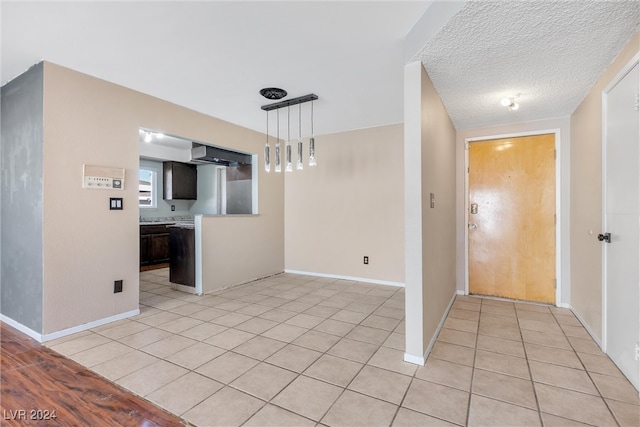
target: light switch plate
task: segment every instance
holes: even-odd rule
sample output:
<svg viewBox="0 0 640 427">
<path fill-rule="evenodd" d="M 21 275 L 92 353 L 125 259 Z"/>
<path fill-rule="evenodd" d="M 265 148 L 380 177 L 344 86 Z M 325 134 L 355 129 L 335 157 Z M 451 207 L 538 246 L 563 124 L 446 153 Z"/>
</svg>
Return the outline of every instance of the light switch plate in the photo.
<svg viewBox="0 0 640 427">
<path fill-rule="evenodd" d="M 123 199 L 121 198 L 110 198 L 110 210 L 123 210 Z"/>
</svg>

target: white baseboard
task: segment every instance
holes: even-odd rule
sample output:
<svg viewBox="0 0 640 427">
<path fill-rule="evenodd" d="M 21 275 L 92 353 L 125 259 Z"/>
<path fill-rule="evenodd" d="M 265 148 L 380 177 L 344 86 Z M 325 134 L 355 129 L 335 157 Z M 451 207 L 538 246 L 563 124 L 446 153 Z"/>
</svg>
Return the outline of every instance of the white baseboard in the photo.
<svg viewBox="0 0 640 427">
<path fill-rule="evenodd" d="M 562 304 L 569 306 L 565 308 L 569 308 L 579 321 L 599 347 L 602 349 L 602 343 L 601 341 L 594 332 L 589 326 L 580 314 L 576 311 L 574 307 L 569 304 Z"/>
<path fill-rule="evenodd" d="M 43 342 L 42 339 L 42 334 L 41 334 L 18 322 L 0 313 L 0 321 L 1 321 L 34 339 L 39 342 Z"/>
<path fill-rule="evenodd" d="M 384 285 L 400 287 L 405 287 L 405 283 L 399 282 L 390 281 L 350 276 L 335 275 L 331 274 L 313 272 L 294 270 L 285 269 L 284 272 L 287 273 L 328 278 L 332 278 L 336 279 L 347 280 L 370 283 Z"/>
<path fill-rule="evenodd" d="M 404 353 L 404 361 L 410 363 L 422 366 L 424 366 L 426 362 L 426 355 L 423 357 L 416 356 L 406 353 Z"/>
<path fill-rule="evenodd" d="M 430 341 L 427 347 L 423 357 L 421 357 L 405 353 L 404 354 L 404 361 L 424 366 L 429 355 L 432 350 L 438 336 L 445 322 L 449 312 L 454 302 L 457 295 L 464 295 L 464 291 L 456 290 L 453 295 Z"/>
<path fill-rule="evenodd" d="M 139 314 L 141 310 L 138 309 L 123 313 L 112 316 L 84 324 L 47 334 L 40 334 L 8 317 L 4 315 L 0 314 L 0 320 L 5 323 L 26 334 L 37 341 L 42 343 L 76 333 L 107 324 L 113 322 L 134 316 Z"/>
</svg>

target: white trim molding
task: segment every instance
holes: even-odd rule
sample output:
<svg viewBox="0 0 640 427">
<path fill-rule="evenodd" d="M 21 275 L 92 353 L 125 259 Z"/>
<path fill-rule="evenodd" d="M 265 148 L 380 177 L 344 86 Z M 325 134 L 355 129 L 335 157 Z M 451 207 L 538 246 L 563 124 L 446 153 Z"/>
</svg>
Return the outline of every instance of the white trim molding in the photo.
<svg viewBox="0 0 640 427">
<path fill-rule="evenodd" d="M 332 278 L 336 279 L 363 282 L 384 285 L 399 287 L 405 287 L 405 283 L 392 281 L 381 280 L 359 277 L 338 275 L 304 271 L 285 269 L 284 272 L 286 273 L 303 275 L 308 276 L 313 276 L 327 278 Z"/>
<path fill-rule="evenodd" d="M 426 354 L 422 357 L 416 356 L 406 353 L 404 353 L 404 358 L 403 356 L 404 361 L 410 363 L 422 366 L 424 366 L 426 362 L 427 354 Z"/>
<path fill-rule="evenodd" d="M 463 291 L 456 290 L 453 295 L 428 345 L 424 354 L 422 357 L 409 354 L 405 352 L 403 358 L 405 362 L 416 364 L 422 366 L 424 366 L 429 355 L 433 348 L 441 330 L 443 327 L 447 317 L 455 301 L 457 295 L 464 295 Z"/>
<path fill-rule="evenodd" d="M 80 325 L 58 331 L 48 334 L 43 334 L 39 333 L 4 315 L 0 314 L 0 320 L 5 323 L 24 333 L 39 342 L 42 343 L 90 329 L 140 314 L 140 309 L 130 311 Z"/>
</svg>

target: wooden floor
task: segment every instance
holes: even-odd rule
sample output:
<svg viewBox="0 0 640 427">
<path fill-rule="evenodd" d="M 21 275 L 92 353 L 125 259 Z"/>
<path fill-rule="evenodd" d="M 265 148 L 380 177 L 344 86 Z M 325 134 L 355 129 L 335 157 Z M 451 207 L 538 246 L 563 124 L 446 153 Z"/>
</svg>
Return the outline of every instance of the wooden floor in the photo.
<svg viewBox="0 0 640 427">
<path fill-rule="evenodd" d="M 185 425 L 182 420 L 88 370 L 79 364 L 58 354 L 4 323 L 0 323 L 0 425 L 30 425 L 47 426 L 54 425 L 77 426 L 83 425 L 102 426 L 176 426 Z"/>
</svg>

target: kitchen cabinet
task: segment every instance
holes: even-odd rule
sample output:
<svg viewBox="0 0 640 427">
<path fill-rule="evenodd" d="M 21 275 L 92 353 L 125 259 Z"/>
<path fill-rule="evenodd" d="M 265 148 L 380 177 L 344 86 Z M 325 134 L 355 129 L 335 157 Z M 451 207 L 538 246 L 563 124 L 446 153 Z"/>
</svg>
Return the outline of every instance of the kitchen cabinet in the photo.
<svg viewBox="0 0 640 427">
<path fill-rule="evenodd" d="M 170 258 L 170 242 L 169 230 L 166 224 L 162 225 L 140 225 L 140 265 L 150 265 L 169 262 Z"/>
<path fill-rule="evenodd" d="M 170 239 L 170 282 L 192 287 L 195 287 L 195 232 L 194 227 L 175 225 L 169 227 Z"/>
<path fill-rule="evenodd" d="M 166 200 L 197 200 L 197 169 L 196 165 L 172 161 L 170 162 L 163 162 L 163 198 Z"/>
</svg>

